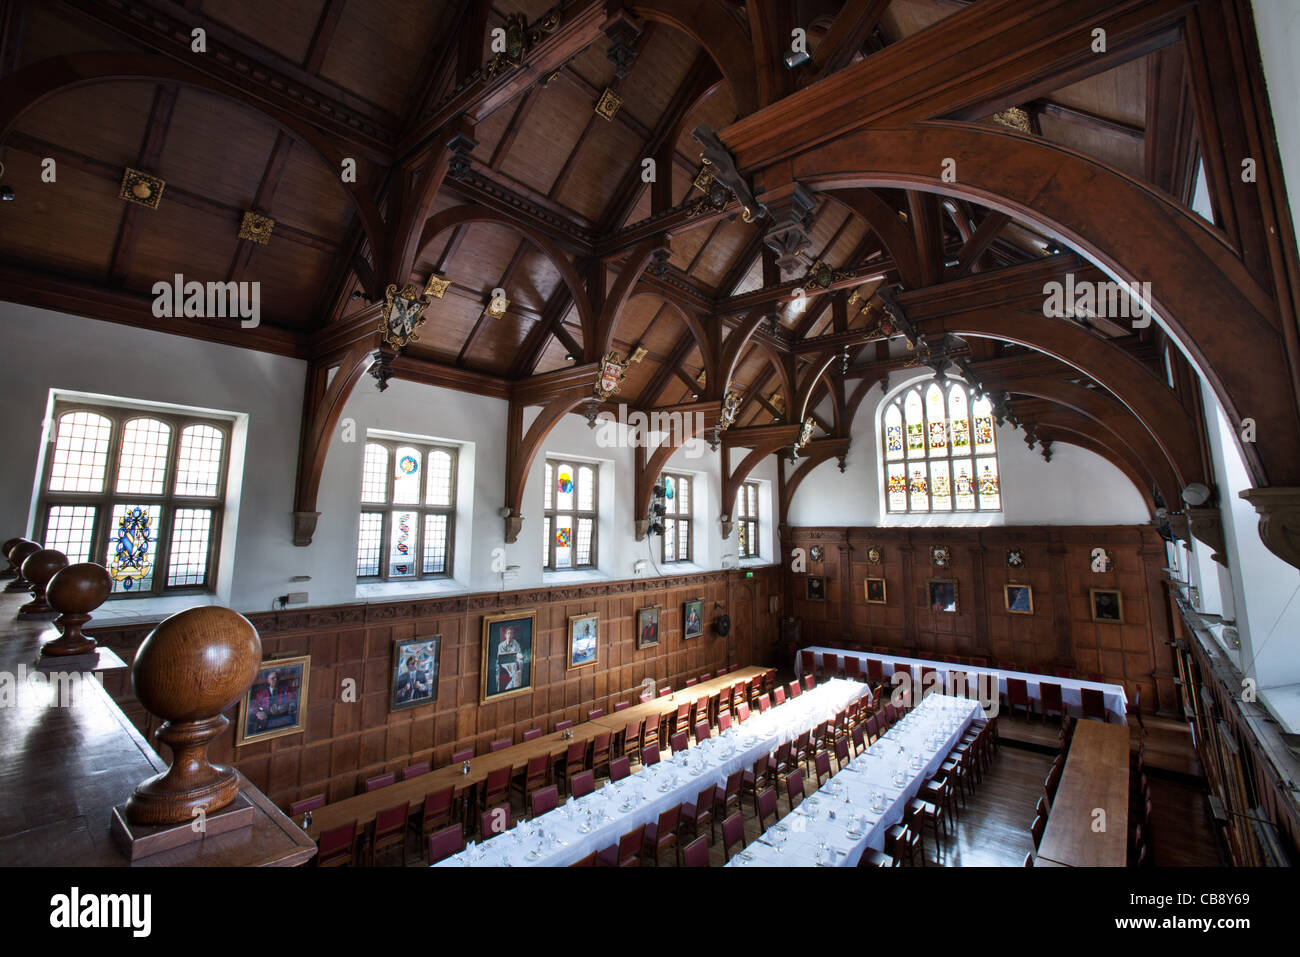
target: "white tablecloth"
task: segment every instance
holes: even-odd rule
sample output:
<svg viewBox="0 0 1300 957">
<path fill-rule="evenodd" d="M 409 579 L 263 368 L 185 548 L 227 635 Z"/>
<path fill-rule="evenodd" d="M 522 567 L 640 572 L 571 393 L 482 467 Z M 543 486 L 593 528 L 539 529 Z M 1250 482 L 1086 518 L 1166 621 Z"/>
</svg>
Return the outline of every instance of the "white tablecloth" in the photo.
<svg viewBox="0 0 1300 957">
<path fill-rule="evenodd" d="M 1000 694 L 1005 694 L 1007 677 L 1025 680 L 1029 699 L 1036 703 L 1041 699 L 1040 683 L 1056 684 L 1062 688 L 1062 700 L 1067 712 L 1076 717 L 1082 714 L 1080 690 L 1086 688 L 1100 690 L 1103 694 L 1107 710 L 1116 716 L 1119 723 L 1126 723 L 1126 711 L 1127 699 L 1125 689 L 1119 685 L 1003 670 L 989 667 L 920 659 L 869 652 L 860 652 L 818 646 L 801 649 L 813 652 L 820 667 L 823 653 L 856 658 L 862 662 L 861 671 L 865 679 L 867 671 L 866 660 L 875 658 L 888 666 L 882 669 L 886 678 L 890 677 L 895 667 L 909 667 L 918 699 L 922 690 L 920 669 L 924 667 L 934 669 L 944 680 L 944 690 L 949 690 L 947 677 L 949 669 L 967 674 L 968 694 L 973 698 L 979 694 L 975 682 L 977 674 L 996 675 Z M 802 653 L 796 655 L 795 668 L 797 674 L 801 673 Z"/>
<path fill-rule="evenodd" d="M 902 820 L 908 803 L 918 794 L 923 784 L 935 773 L 981 710 L 978 702 L 932 693 L 914 710 L 778 823 L 772 826 L 742 853 L 732 858 L 727 866 L 799 867 L 804 866 L 856 866 L 867 846 L 883 851 L 886 831 Z"/>
<path fill-rule="evenodd" d="M 693 803 L 705 786 L 723 786 L 731 773 L 751 766 L 760 757 L 833 716 L 853 701 L 869 693 L 867 684 L 835 678 L 721 734 L 598 790 L 461 852 L 435 866 L 566 866 L 600 850 L 617 844 L 621 836 L 639 825 L 656 821 L 661 813 L 680 803 Z"/>
</svg>

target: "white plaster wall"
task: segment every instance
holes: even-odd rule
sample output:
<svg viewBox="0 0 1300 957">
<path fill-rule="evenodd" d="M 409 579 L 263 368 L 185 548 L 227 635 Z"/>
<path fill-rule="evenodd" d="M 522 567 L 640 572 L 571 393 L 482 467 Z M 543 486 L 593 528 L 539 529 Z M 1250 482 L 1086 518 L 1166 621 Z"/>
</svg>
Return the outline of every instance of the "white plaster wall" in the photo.
<svg viewBox="0 0 1300 957">
<path fill-rule="evenodd" d="M 1300 87 L 1300 4 L 1293 0 L 1255 0 L 1252 4 L 1267 92 L 1294 224 L 1300 223 L 1300 103 L 1295 94 Z"/>
<path fill-rule="evenodd" d="M 853 422 L 845 474 L 840 473 L 835 459 L 821 464 L 804 479 L 794 495 L 788 521 L 793 525 L 860 525 L 871 526 L 923 525 L 967 526 L 1045 524 L 1071 525 L 1108 524 L 1145 524 L 1151 518 L 1141 493 L 1121 471 L 1097 454 L 1071 445 L 1054 444 L 1052 462 L 1045 462 L 1037 449 L 1031 452 L 1024 443 L 1024 433 L 1005 425 L 997 430 L 998 454 L 1003 493 L 1003 511 L 994 513 L 905 516 L 885 514 L 881 492 L 882 472 L 879 449 L 880 409 L 886 395 L 892 398 L 898 389 L 918 379 L 914 376 L 894 378 L 887 393 L 876 387 L 862 403 Z"/>
</svg>

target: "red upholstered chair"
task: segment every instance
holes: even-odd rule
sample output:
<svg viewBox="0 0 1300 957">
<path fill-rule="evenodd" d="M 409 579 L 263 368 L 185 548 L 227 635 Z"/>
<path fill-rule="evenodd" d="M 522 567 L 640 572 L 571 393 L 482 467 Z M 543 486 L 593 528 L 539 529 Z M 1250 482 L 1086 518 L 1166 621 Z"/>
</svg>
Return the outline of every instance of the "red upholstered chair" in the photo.
<svg viewBox="0 0 1300 957">
<path fill-rule="evenodd" d="M 853 745 L 855 755 L 860 754 L 865 750 L 865 725 L 860 723 L 854 726 L 851 732 L 851 738 Z M 874 724 L 874 718 L 870 718 L 868 723 Z"/>
<path fill-rule="evenodd" d="M 521 793 L 521 797 L 527 796 L 548 783 L 551 772 L 551 760 L 549 755 L 543 754 L 530 758 L 526 765 L 523 777 L 514 783 Z"/>
<path fill-rule="evenodd" d="M 657 745 L 652 745 L 646 747 L 641 750 L 641 763 L 643 767 L 647 767 L 659 763 L 660 759 L 660 751 Z"/>
<path fill-rule="evenodd" d="M 291 804 L 289 814 L 290 818 L 298 818 L 325 805 L 325 796 L 323 793 L 314 795 Z"/>
<path fill-rule="evenodd" d="M 349 823 L 322 833 L 318 842 L 317 867 L 327 867 L 350 866 L 354 863 L 354 847 L 358 828 L 357 821 L 353 820 Z"/>
<path fill-rule="evenodd" d="M 688 723 L 690 720 L 690 714 L 693 707 L 693 703 L 683 703 L 677 709 L 673 717 L 671 729 L 672 733 L 683 730 L 687 730 L 692 726 Z"/>
<path fill-rule="evenodd" d="M 860 669 L 861 663 L 859 658 L 847 655 L 844 658 L 844 674 L 847 679 L 857 681 L 861 681 L 862 677 Z"/>
<path fill-rule="evenodd" d="M 1098 689 L 1080 688 L 1082 712 L 1083 718 L 1099 718 L 1104 722 L 1108 722 L 1108 713 L 1105 705 L 1104 694 Z"/>
<path fill-rule="evenodd" d="M 670 739 L 670 746 L 673 754 L 689 749 L 689 734 L 685 731 L 681 731 L 672 735 Z"/>
<path fill-rule="evenodd" d="M 597 859 L 597 852 L 592 852 L 591 854 L 570 865 L 570 867 L 595 867 Z"/>
<path fill-rule="evenodd" d="M 628 724 L 623 733 L 619 748 L 621 754 L 630 758 L 635 757 L 639 758 L 639 753 L 641 746 L 641 738 L 644 721 L 639 720 Z"/>
<path fill-rule="evenodd" d="M 603 708 L 599 708 L 588 711 L 587 720 L 591 721 L 604 716 L 605 712 Z"/>
<path fill-rule="evenodd" d="M 1037 852 L 1047 823 L 1047 818 L 1040 815 L 1035 818 L 1031 826 L 1030 831 L 1034 847 L 1034 851 Z"/>
<path fill-rule="evenodd" d="M 564 719 L 555 723 L 555 731 L 564 731 L 574 726 L 575 722 L 571 719 Z"/>
<path fill-rule="evenodd" d="M 771 780 L 771 755 L 763 754 L 758 757 L 751 769 L 743 771 L 741 783 L 741 797 L 751 796 L 756 798 L 758 791 L 770 786 Z"/>
<path fill-rule="evenodd" d="M 791 813 L 804 797 L 804 786 L 802 773 L 797 769 L 791 772 L 786 778 L 786 786 L 789 809 Z"/>
<path fill-rule="evenodd" d="M 508 738 L 506 739 L 501 739 L 491 742 L 490 747 L 490 753 L 495 753 L 510 747 L 512 746 L 512 740 Z"/>
<path fill-rule="evenodd" d="M 522 736 L 522 741 L 526 743 L 536 739 L 542 737 L 544 731 L 540 728 L 533 728 L 525 731 Z"/>
<path fill-rule="evenodd" d="M 489 808 L 483 811 L 479 818 L 480 832 L 480 840 L 486 840 L 506 831 L 513 827 L 513 816 L 509 804 Z"/>
<path fill-rule="evenodd" d="M 712 672 L 706 672 L 701 674 L 700 679 L 701 682 L 706 682 L 712 679 Z"/>
<path fill-rule="evenodd" d="M 810 762 L 812 758 L 813 752 L 811 744 L 811 731 L 805 731 L 799 735 L 794 744 L 792 757 L 795 765 L 802 763 L 805 767 L 810 769 Z"/>
<path fill-rule="evenodd" d="M 790 699 L 797 698 L 802 692 L 801 684 L 797 681 L 792 681 L 788 685 Z"/>
<path fill-rule="evenodd" d="M 902 865 L 900 860 L 868 846 L 863 852 L 859 860 L 858 867 L 897 867 Z"/>
<path fill-rule="evenodd" d="M 610 765 L 610 781 L 615 782 L 619 781 L 629 776 L 631 772 L 631 763 L 629 758 L 625 756 L 621 756 L 611 760 Z"/>
<path fill-rule="evenodd" d="M 835 741 L 834 749 L 837 765 L 837 771 L 842 771 L 850 760 L 850 749 L 848 739 L 840 738 Z"/>
<path fill-rule="evenodd" d="M 1014 715 L 1015 708 L 1019 706 L 1025 709 L 1026 719 L 1030 715 L 1032 708 L 1031 700 L 1028 695 L 1027 684 L 1024 679 L 1007 677 L 1006 682 L 1006 691 L 1009 710 Z"/>
<path fill-rule="evenodd" d="M 498 804 L 509 804 L 509 789 L 514 776 L 514 768 L 509 766 L 494 770 L 488 774 L 484 787 L 484 791 L 480 805 L 480 810 L 485 810 Z"/>
<path fill-rule="evenodd" d="M 393 847 L 400 847 L 402 852 L 402 862 L 405 867 L 407 827 L 410 810 L 409 801 L 378 812 L 375 820 L 374 835 L 370 847 L 370 865 L 374 866 L 377 853 Z"/>
<path fill-rule="evenodd" d="M 832 776 L 832 767 L 829 753 L 824 750 L 816 752 L 814 760 L 814 766 L 816 774 L 818 788 L 820 788 L 824 780 Z"/>
<path fill-rule="evenodd" d="M 689 830 L 693 836 L 703 836 L 705 827 L 708 827 L 708 835 L 710 842 L 713 838 L 713 808 L 716 787 L 712 784 L 708 784 L 698 795 L 695 802 L 682 805 L 682 814 L 681 827 Z"/>
<path fill-rule="evenodd" d="M 738 846 L 738 851 L 743 851 L 745 846 L 743 816 L 738 810 L 725 819 L 722 824 L 722 832 L 725 860 L 730 860 L 732 848 Z"/>
<path fill-rule="evenodd" d="M 434 792 L 426 796 L 418 821 L 418 825 L 422 840 L 434 833 L 452 825 L 453 800 L 455 793 L 455 786 Z"/>
<path fill-rule="evenodd" d="M 560 769 L 562 778 L 566 788 L 570 788 L 572 777 L 586 769 L 586 742 L 574 741 L 568 747 Z"/>
<path fill-rule="evenodd" d="M 597 772 L 603 767 L 608 774 L 609 763 L 611 755 L 611 744 L 612 732 L 602 732 L 592 742 L 592 748 L 589 767 L 593 772 Z"/>
<path fill-rule="evenodd" d="M 657 821 L 646 825 L 642 852 L 647 862 L 658 866 L 660 857 L 663 851 L 678 847 L 677 836 L 682 808 L 680 804 L 661 813 Z"/>
<path fill-rule="evenodd" d="M 779 706 L 785 702 L 786 698 L 785 687 L 779 686 L 772 691 L 772 700 L 774 705 Z"/>
<path fill-rule="evenodd" d="M 725 732 L 731 728 L 732 724 L 732 719 L 731 714 L 727 712 L 724 712 L 719 715 L 718 724 L 719 733 Z"/>
<path fill-rule="evenodd" d="M 769 710 L 772 705 L 768 694 L 764 693 L 759 696 L 758 703 L 759 712 L 764 713 Z"/>
<path fill-rule="evenodd" d="M 883 664 L 881 660 L 877 658 L 866 658 L 867 668 L 867 675 L 871 683 L 881 683 L 884 681 Z"/>
<path fill-rule="evenodd" d="M 430 865 L 435 864 L 464 850 L 465 846 L 465 839 L 463 829 L 457 824 L 442 829 L 429 836 L 425 845 L 425 849 Z"/>
<path fill-rule="evenodd" d="M 591 793 L 595 790 L 594 781 L 594 772 L 587 770 L 577 774 L 569 781 L 570 789 L 570 795 L 575 798 L 581 798 Z"/>
<path fill-rule="evenodd" d="M 816 657 L 815 653 L 809 650 L 801 650 L 800 657 L 801 673 L 805 675 L 816 674 Z"/>
<path fill-rule="evenodd" d="M 688 678 L 685 683 L 685 687 L 693 687 L 698 683 L 698 679 L 694 678 Z"/>
<path fill-rule="evenodd" d="M 471 747 L 454 752 L 451 758 L 451 764 L 462 764 L 466 761 L 470 761 L 474 756 L 474 749 Z"/>
<path fill-rule="evenodd" d="M 1040 694 L 1040 711 L 1045 722 L 1048 711 L 1055 711 L 1062 719 L 1066 714 L 1063 703 L 1061 686 L 1055 683 L 1045 682 L 1040 682 L 1039 686 Z"/>
<path fill-rule="evenodd" d="M 364 791 L 368 793 L 393 784 L 395 781 L 395 774 L 391 772 L 366 779 L 364 785 Z"/>
<path fill-rule="evenodd" d="M 409 766 L 402 771 L 402 780 L 405 781 L 430 772 L 430 763 L 426 761 Z"/>
<path fill-rule="evenodd" d="M 804 690 L 812 691 L 816 683 L 814 675 L 805 675 L 803 679 L 803 684 Z"/>
<path fill-rule="evenodd" d="M 710 724 L 706 721 L 701 721 L 695 725 L 695 737 L 697 743 L 707 740 L 710 736 Z"/>
<path fill-rule="evenodd" d="M 755 810 L 760 832 L 764 830 L 769 826 L 768 822 L 769 816 L 773 824 L 779 819 L 778 810 L 777 791 L 770 787 L 761 791 L 756 795 L 755 804 Z"/>
<path fill-rule="evenodd" d="M 554 809 L 558 806 L 558 789 L 556 785 L 550 785 L 533 792 L 529 795 L 530 817 L 535 818 Z"/>
<path fill-rule="evenodd" d="M 639 861 L 644 843 L 646 825 L 643 824 L 622 836 L 617 846 L 600 851 L 597 855 L 597 866 L 603 866 L 630 867 L 639 865 Z"/>
<path fill-rule="evenodd" d="M 666 697 L 672 694 L 672 690 L 671 687 L 665 687 L 658 690 L 657 696 L 660 698 Z"/>
<path fill-rule="evenodd" d="M 616 713 L 625 710 L 630 707 L 630 701 L 623 701 L 615 704 L 614 707 L 614 712 Z"/>
<path fill-rule="evenodd" d="M 728 776 L 725 786 L 715 788 L 714 813 L 720 818 L 727 815 L 732 810 L 740 811 L 740 806 L 744 769 L 737 770 Z"/>
<path fill-rule="evenodd" d="M 704 836 L 700 836 L 682 849 L 682 866 L 689 867 L 709 867 L 709 849 L 707 840 Z"/>
</svg>

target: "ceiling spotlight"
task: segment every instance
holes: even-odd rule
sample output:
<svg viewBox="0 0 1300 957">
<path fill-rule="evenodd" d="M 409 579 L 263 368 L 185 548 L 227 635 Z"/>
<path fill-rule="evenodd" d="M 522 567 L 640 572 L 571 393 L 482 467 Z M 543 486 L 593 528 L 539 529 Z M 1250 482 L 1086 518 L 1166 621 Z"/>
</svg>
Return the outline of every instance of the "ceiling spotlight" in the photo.
<svg viewBox="0 0 1300 957">
<path fill-rule="evenodd" d="M 15 192 L 10 186 L 0 187 L 0 200 L 5 201 L 13 201 L 15 198 Z"/>
<path fill-rule="evenodd" d="M 788 69 L 794 69 L 802 65 L 811 59 L 808 51 L 793 51 L 785 56 L 784 61 Z"/>
<path fill-rule="evenodd" d="M 572 361 L 575 357 L 571 354 L 566 354 L 564 358 L 568 361 Z"/>
<path fill-rule="evenodd" d="M 945 267 L 950 268 L 954 268 L 960 265 L 960 259 L 957 257 L 950 257 L 944 260 Z"/>
<path fill-rule="evenodd" d="M 350 301 L 355 301 L 359 300 L 362 296 L 361 290 L 353 290 L 350 296 Z"/>
<path fill-rule="evenodd" d="M 1201 505 L 1210 499 L 1212 493 L 1210 488 L 1204 484 L 1200 483 L 1191 483 L 1182 490 L 1181 496 L 1184 502 L 1190 506 L 1196 507 Z"/>
</svg>

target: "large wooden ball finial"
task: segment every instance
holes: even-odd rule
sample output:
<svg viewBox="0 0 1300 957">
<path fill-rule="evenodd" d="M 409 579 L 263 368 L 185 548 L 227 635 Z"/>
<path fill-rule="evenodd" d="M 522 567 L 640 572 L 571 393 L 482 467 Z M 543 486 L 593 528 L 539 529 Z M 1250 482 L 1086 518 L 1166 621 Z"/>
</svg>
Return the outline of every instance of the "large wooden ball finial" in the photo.
<svg viewBox="0 0 1300 957">
<path fill-rule="evenodd" d="M 21 567 L 26 558 L 37 551 L 41 550 L 41 546 L 36 542 L 26 539 L 19 539 L 17 543 L 5 552 L 5 556 L 16 571 L 16 578 L 7 586 L 6 591 L 11 592 L 30 592 L 31 584 L 22 574 Z"/>
<path fill-rule="evenodd" d="M 20 537 L 14 537 L 4 542 L 0 547 L 0 557 L 4 557 L 8 562 L 9 567 L 0 573 L 0 577 L 11 578 L 15 577 L 18 573 L 17 567 L 12 561 L 8 559 L 9 553 L 16 545 L 26 540 Z"/>
<path fill-rule="evenodd" d="M 46 601 L 61 616 L 54 622 L 61 632 L 59 638 L 42 646 L 41 656 L 63 656 L 87 654 L 96 648 L 96 640 L 83 634 L 83 629 L 92 614 L 111 594 L 112 580 L 104 566 L 94 563 L 86 562 L 69 565 L 56 573 L 46 587 Z"/>
<path fill-rule="evenodd" d="M 231 707 L 251 686 L 261 661 L 261 643 L 257 631 L 247 619 L 232 610 L 214 606 L 190 608 L 165 620 L 141 643 L 132 666 L 132 683 L 137 699 L 151 713 L 166 720 L 155 736 L 173 750 L 173 760 L 168 770 L 139 784 L 126 805 L 126 815 L 133 824 L 166 825 L 192 822 L 196 808 L 209 815 L 231 804 L 239 793 L 238 775 L 234 768 L 211 764 L 206 754 L 211 741 L 230 724 L 221 712 Z"/>
<path fill-rule="evenodd" d="M 46 594 L 47 585 L 54 575 L 69 565 L 68 558 L 61 552 L 54 549 L 39 549 L 27 556 L 22 565 L 22 574 L 31 584 L 32 600 L 18 609 L 21 617 L 52 616 L 56 611 L 47 603 Z"/>
</svg>

